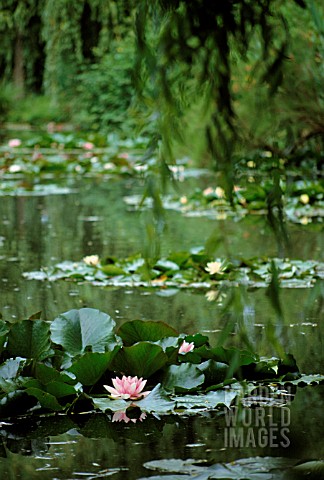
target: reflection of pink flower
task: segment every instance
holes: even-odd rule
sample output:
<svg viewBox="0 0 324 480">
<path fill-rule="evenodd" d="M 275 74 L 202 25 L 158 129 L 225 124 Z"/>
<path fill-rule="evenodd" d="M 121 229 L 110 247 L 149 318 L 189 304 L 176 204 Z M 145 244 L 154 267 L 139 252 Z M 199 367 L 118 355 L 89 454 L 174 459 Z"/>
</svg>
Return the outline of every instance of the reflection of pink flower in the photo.
<svg viewBox="0 0 324 480">
<path fill-rule="evenodd" d="M 129 154 L 125 152 L 121 152 L 123 153 L 119 153 L 118 157 L 123 159 L 127 159 L 129 158 Z"/>
<path fill-rule="evenodd" d="M 194 342 L 189 343 L 185 341 L 183 341 L 183 342 L 179 349 L 179 354 L 183 353 L 187 353 L 193 350 L 194 348 Z"/>
<path fill-rule="evenodd" d="M 10 141 L 9 139 L 8 146 L 11 147 L 19 147 L 21 144 L 21 140 L 19 139 L 11 139 Z"/>
<path fill-rule="evenodd" d="M 126 413 L 126 411 L 118 411 L 114 413 L 112 420 L 112 422 L 120 422 L 124 421 L 125 423 L 129 423 L 130 421 L 134 423 L 136 423 L 138 420 L 142 422 L 146 417 L 147 416 L 145 412 L 142 412 L 139 418 L 129 418 Z"/>
<path fill-rule="evenodd" d="M 112 382 L 115 388 L 108 386 L 104 385 L 104 388 L 110 392 L 112 399 L 126 399 L 135 400 L 148 395 L 151 391 L 142 392 L 143 389 L 147 381 L 140 378 L 128 376 L 129 377 L 123 376 L 122 379 L 118 378 L 112 379 Z"/>
<path fill-rule="evenodd" d="M 130 421 L 134 421 L 135 424 L 136 420 L 137 419 L 131 419 L 127 416 L 126 411 L 118 411 L 114 413 L 112 420 L 112 422 L 120 422 L 125 421 L 123 422 L 127 423 Z"/>
<path fill-rule="evenodd" d="M 86 150 L 92 150 L 94 148 L 94 144 L 90 142 L 87 142 L 83 143 L 82 147 Z"/>
</svg>

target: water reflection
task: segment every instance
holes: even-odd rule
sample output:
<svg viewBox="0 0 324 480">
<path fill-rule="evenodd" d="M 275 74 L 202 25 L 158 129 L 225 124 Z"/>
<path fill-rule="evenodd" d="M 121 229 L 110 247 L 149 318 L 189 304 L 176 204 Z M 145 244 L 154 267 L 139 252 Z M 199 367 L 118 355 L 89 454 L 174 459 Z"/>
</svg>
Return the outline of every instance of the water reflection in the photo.
<svg viewBox="0 0 324 480">
<path fill-rule="evenodd" d="M 20 420 L 14 424 L 1 424 L 2 446 L 0 465 L 0 478 L 31 480 L 35 478 L 45 480 L 53 479 L 100 478 L 104 473 L 118 479 L 136 479 L 153 474 L 143 466 L 145 462 L 161 459 L 179 458 L 184 460 L 190 458 L 207 465 L 255 456 L 266 456 L 285 457 L 302 460 L 321 458 L 324 454 L 324 446 L 322 440 L 323 423 L 322 408 L 324 386 L 310 388 L 298 389 L 294 400 L 289 407 L 289 413 L 283 412 L 282 408 L 266 407 L 261 417 L 256 410 L 249 409 L 249 415 L 236 426 L 244 428 L 243 438 L 234 445 L 229 443 L 230 426 L 224 410 L 198 417 L 188 417 L 176 416 L 158 419 L 150 415 L 142 422 L 114 422 L 111 415 L 96 414 L 74 415 L 70 416 L 58 415 L 34 419 Z M 285 427 L 285 443 L 280 436 Z M 252 430 L 254 442 L 250 439 Z"/>
<path fill-rule="evenodd" d="M 301 370 L 306 373 L 324 373 L 323 340 L 324 282 L 320 282 L 312 289 L 286 289 L 279 292 L 283 316 L 279 318 L 264 290 L 222 288 L 219 292 L 190 291 L 97 287 L 69 282 L 46 283 L 22 280 L 22 273 L 67 259 L 77 261 L 91 254 L 127 256 L 142 250 L 145 224 L 140 214 L 128 211 L 121 197 L 139 192 L 140 180 L 73 180 L 74 193 L 52 197 L 2 197 L 0 204 L 0 310 L 5 320 L 16 321 L 41 310 L 45 319 L 53 319 L 59 314 L 73 308 L 92 307 L 109 313 L 119 325 L 132 319 L 161 320 L 171 324 L 180 332 L 192 333 L 199 331 L 208 335 L 213 345 L 225 338 L 228 345 L 250 346 L 261 355 L 277 354 L 277 344 L 269 342 L 269 327 L 273 328 L 273 338 L 279 338 L 284 348 L 294 355 Z M 0 477 L 8 480 L 102 478 L 112 475 L 115 479 L 135 479 L 152 474 L 142 466 L 147 461 L 165 458 L 190 458 L 211 463 L 224 462 L 256 455 L 284 455 L 303 459 L 323 457 L 323 386 L 298 390 L 290 409 L 289 446 L 276 448 L 255 446 L 225 447 L 225 414 L 208 414 L 204 417 L 170 417 L 162 420 L 149 416 L 142 421 L 112 421 L 113 417 L 99 414 L 30 419 L 7 425 L 11 420 L 5 419 L 0 426 L 3 441 L 1 446 Z M 277 256 L 277 249 L 274 237 L 262 216 L 250 217 L 238 222 L 230 220 L 214 222 L 206 218 L 183 218 L 177 211 L 168 214 L 168 229 L 163 238 L 162 254 L 175 250 L 187 250 L 193 246 L 202 245 L 211 235 L 221 241 L 216 255 Z M 323 260 L 323 237 L 320 225 L 294 225 L 289 227 L 291 245 L 290 258 Z"/>
</svg>

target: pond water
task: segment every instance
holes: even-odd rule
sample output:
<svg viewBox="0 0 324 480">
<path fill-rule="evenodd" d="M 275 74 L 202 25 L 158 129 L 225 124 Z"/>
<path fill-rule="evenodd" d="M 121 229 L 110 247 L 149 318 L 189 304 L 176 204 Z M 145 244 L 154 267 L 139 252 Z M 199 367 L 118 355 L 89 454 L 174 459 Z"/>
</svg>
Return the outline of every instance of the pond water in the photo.
<svg viewBox="0 0 324 480">
<path fill-rule="evenodd" d="M 40 194 L 7 195 L 0 198 L 0 309 L 4 319 L 14 322 L 41 310 L 45 319 L 52 320 L 59 314 L 73 308 L 90 307 L 109 313 L 118 325 L 131 319 L 162 320 L 187 333 L 205 332 L 213 342 L 218 338 L 230 315 L 235 321 L 228 343 L 242 345 L 246 337 L 260 356 L 277 354 L 276 341 L 280 341 L 285 350 L 293 354 L 302 373 L 324 373 L 323 343 L 324 339 L 323 311 L 324 307 L 324 284 L 319 281 L 313 288 L 282 289 L 280 293 L 283 315 L 279 318 L 265 289 L 223 288 L 223 302 L 209 302 L 204 291 L 148 288 L 97 287 L 86 283 L 80 284 L 62 281 L 51 283 L 23 279 L 22 273 L 67 260 L 77 261 L 90 254 L 126 256 L 143 251 L 147 214 L 130 211 L 122 197 L 140 193 L 143 181 L 129 178 L 99 177 L 55 180 L 58 190 L 47 194 L 45 187 Z M 198 465 L 207 465 L 255 456 L 281 456 L 302 460 L 324 458 L 323 429 L 323 385 L 298 389 L 289 408 L 288 445 L 256 441 L 235 446 L 226 444 L 226 414 L 222 412 L 194 417 L 147 418 L 140 424 L 111 423 L 111 417 L 100 414 L 46 417 L 26 422 L 22 419 L 13 423 L 11 418 L 0 423 L 3 444 L 0 462 L 0 478 L 15 479 L 60 479 L 99 478 L 134 479 L 159 475 L 159 471 L 150 470 L 145 462 L 163 459 L 195 459 Z M 237 222 L 233 219 L 213 220 L 201 217 L 186 218 L 177 212 L 168 211 L 167 228 L 160 243 L 163 255 L 172 250 L 186 250 L 203 244 L 211 235 L 222 240 L 217 250 L 217 256 L 276 256 L 280 253 L 274 235 L 263 216 L 249 216 Z M 284 254 L 290 258 L 323 260 L 323 229 L 318 225 L 289 225 L 290 244 Z M 196 185 L 208 185 L 212 179 L 206 176 L 198 179 L 188 179 L 179 186 L 184 193 Z M 266 417 L 266 430 L 282 426 L 278 418 L 273 427 L 268 423 L 279 414 L 279 409 L 269 407 Z M 224 301 L 232 297 L 229 313 L 224 311 Z M 275 341 L 269 341 L 268 326 L 273 326 Z M 261 427 L 252 422 L 245 429 Z M 173 479 L 177 474 L 165 470 Z"/>
</svg>

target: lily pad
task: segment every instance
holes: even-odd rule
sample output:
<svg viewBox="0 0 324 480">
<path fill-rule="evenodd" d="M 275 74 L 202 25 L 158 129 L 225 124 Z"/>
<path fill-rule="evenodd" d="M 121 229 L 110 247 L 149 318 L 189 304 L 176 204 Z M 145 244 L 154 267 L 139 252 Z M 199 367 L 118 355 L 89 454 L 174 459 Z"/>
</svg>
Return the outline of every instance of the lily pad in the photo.
<svg viewBox="0 0 324 480">
<path fill-rule="evenodd" d="M 168 397 L 164 389 L 158 383 L 154 388 L 147 397 L 134 403 L 144 412 L 148 413 L 163 414 L 172 413 L 175 406 L 175 402 Z"/>
<path fill-rule="evenodd" d="M 135 258 L 138 263 L 138 255 L 116 260 L 113 266 L 122 269 L 125 274 L 115 273 L 106 274 L 96 267 L 86 265 L 81 262 L 61 262 L 51 267 L 46 267 L 40 272 L 25 272 L 23 277 L 30 279 L 55 281 L 62 279 L 91 282 L 96 285 L 106 286 L 113 285 L 139 287 L 152 287 L 159 288 L 164 287 L 173 288 L 194 288 L 209 289 L 222 284 L 237 286 L 241 284 L 257 288 L 266 287 L 270 284 L 273 276 L 274 265 L 279 284 L 283 288 L 308 288 L 313 287 L 317 279 L 324 279 L 324 263 L 312 260 L 303 261 L 295 259 L 263 258 L 254 258 L 250 259 L 238 258 L 230 262 L 226 258 L 217 260 L 217 263 L 221 263 L 226 266 L 221 274 L 209 274 L 206 269 L 208 263 L 213 263 L 213 259 L 202 249 L 195 252 L 187 252 L 187 261 L 176 270 L 169 270 L 161 271 L 154 268 L 149 270 L 140 266 L 134 273 L 133 266 Z M 172 253 L 166 258 L 159 259 L 162 263 L 170 260 L 176 253 Z"/>
<path fill-rule="evenodd" d="M 116 344 L 116 338 L 113 330 L 115 326 L 114 320 L 107 314 L 91 308 L 85 308 L 78 310 L 71 310 L 58 316 L 51 324 L 51 338 L 53 342 L 61 346 L 72 356 L 84 353 L 87 348 L 91 348 L 93 352 L 103 353 L 108 350 L 112 350 Z"/>
<path fill-rule="evenodd" d="M 229 408 L 233 401 L 239 394 L 239 390 L 223 389 L 216 391 L 211 391 L 205 394 L 176 396 L 172 398 L 175 400 L 177 409 L 184 409 L 185 413 L 190 413 L 190 409 L 196 412 L 199 410 L 211 410 L 223 405 Z"/>
<path fill-rule="evenodd" d="M 230 463 L 212 465 L 208 467 L 199 465 L 199 461 L 192 459 L 181 460 L 179 459 L 168 459 L 148 461 L 143 465 L 150 470 L 158 470 L 162 472 L 181 474 L 185 474 L 184 478 L 194 478 L 198 480 L 209 480 L 214 479 L 227 480 L 231 479 L 238 480 L 277 480 L 284 479 L 287 470 L 296 464 L 296 460 L 282 457 L 251 457 L 253 458 L 240 459 Z M 162 479 L 165 477 L 161 476 L 156 478 Z M 146 477 L 146 479 L 153 477 Z"/>
<path fill-rule="evenodd" d="M 8 342 L 7 349 L 10 355 L 39 360 L 43 359 L 50 355 L 51 351 L 50 337 L 49 324 L 40 320 L 25 320 L 14 324 L 13 324 L 8 335 Z"/>
<path fill-rule="evenodd" d="M 132 345 L 137 342 L 144 341 L 150 341 L 155 342 L 160 340 L 166 337 L 178 337 L 178 332 L 174 328 L 164 322 L 158 321 L 157 322 L 151 321 L 134 320 L 124 323 L 119 329 L 117 333 L 122 339 L 125 345 Z"/>
<path fill-rule="evenodd" d="M 130 402 L 128 402 L 122 399 L 117 399 L 115 400 L 111 399 L 107 396 L 105 397 L 91 397 L 93 403 L 95 407 L 99 409 L 103 412 L 105 412 L 108 410 L 114 412 L 120 411 L 124 411 L 130 406 Z"/>
<path fill-rule="evenodd" d="M 160 369 L 165 366 L 168 361 L 168 357 L 160 346 L 149 342 L 139 342 L 132 346 L 128 347 L 123 347 L 117 354 L 112 364 L 112 368 L 126 375 L 130 375 L 147 378 Z"/>
<path fill-rule="evenodd" d="M 104 353 L 96 353 L 88 352 L 84 354 L 74 362 L 68 371 L 74 374 L 77 380 L 84 385 L 92 385 L 96 384 L 101 377 L 109 367 L 118 351 L 122 347 L 116 346 L 113 351 L 108 352 Z"/>
<path fill-rule="evenodd" d="M 31 396 L 36 397 L 42 407 L 48 409 L 52 411 L 63 411 L 66 407 L 66 405 L 62 405 L 60 404 L 55 396 L 41 389 L 33 387 L 30 387 L 25 390 L 26 393 Z"/>
<path fill-rule="evenodd" d="M 170 365 L 167 369 L 163 381 L 163 385 L 166 390 L 175 391 L 189 391 L 195 389 L 204 383 L 205 377 L 201 370 L 197 366 L 187 363 L 183 363 L 179 365 Z"/>
</svg>

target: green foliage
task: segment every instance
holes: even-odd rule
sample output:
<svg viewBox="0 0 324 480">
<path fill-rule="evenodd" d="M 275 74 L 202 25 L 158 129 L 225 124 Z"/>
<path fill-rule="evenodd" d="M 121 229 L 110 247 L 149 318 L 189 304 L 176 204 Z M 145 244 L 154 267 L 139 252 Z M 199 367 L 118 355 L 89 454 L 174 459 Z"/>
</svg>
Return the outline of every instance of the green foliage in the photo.
<svg viewBox="0 0 324 480">
<path fill-rule="evenodd" d="M 257 74 L 263 71 L 264 66 L 259 60 L 259 53 L 258 44 L 255 38 L 244 64 L 238 59 L 234 65 L 235 97 L 236 111 L 238 115 L 238 126 L 249 147 L 257 146 L 266 147 L 278 155 L 293 154 L 291 159 L 293 163 L 294 155 L 298 152 L 304 153 L 308 150 L 323 151 L 323 94 L 322 90 L 323 80 L 323 63 L 324 47 L 323 24 L 324 19 L 322 11 L 315 1 L 309 0 L 304 10 L 294 8 L 291 3 L 285 2 L 281 7 L 281 11 L 285 18 L 289 29 L 289 38 L 281 83 L 276 96 L 269 95 L 266 86 L 259 85 L 256 81 Z"/>
<path fill-rule="evenodd" d="M 113 363 L 113 369 L 124 372 L 128 375 L 136 376 L 147 378 L 165 366 L 168 362 L 168 356 L 164 353 L 163 348 L 150 342 L 145 341 L 141 341 L 130 347 L 125 347 L 117 353 Z"/>
<path fill-rule="evenodd" d="M 9 330 L 7 349 L 9 354 L 13 356 L 20 356 L 37 360 L 41 360 L 49 355 L 50 351 L 50 338 L 49 325 L 41 320 L 26 320 L 14 324 Z"/>
<path fill-rule="evenodd" d="M 84 353 L 89 347 L 94 352 L 104 353 L 105 351 L 113 349 L 110 347 L 116 345 L 116 338 L 113 332 L 115 323 L 110 316 L 99 311 L 88 308 L 78 310 L 72 310 L 56 318 L 51 324 L 51 337 L 53 342 L 63 347 L 70 355 L 75 356 Z"/>
<path fill-rule="evenodd" d="M 27 123 L 33 125 L 42 126 L 51 122 L 66 122 L 71 120 L 71 113 L 66 105 L 59 105 L 56 101 L 56 103 L 48 96 L 34 94 L 30 94 L 18 102 L 14 102 L 15 95 L 13 91 L 10 98 L 11 106 L 7 113 L 6 118 L 7 122 L 14 122 Z"/>
<path fill-rule="evenodd" d="M 178 335 L 175 329 L 169 325 L 168 325 L 163 322 L 156 322 L 150 321 L 144 322 L 140 320 L 134 320 L 129 322 L 125 322 L 118 330 L 118 334 L 123 341 L 124 345 L 132 345 L 141 340 L 146 341 L 156 342 L 162 338 L 169 337 L 177 337 Z"/>
<path fill-rule="evenodd" d="M 23 398 L 27 399 L 23 405 L 25 412 L 38 405 L 39 410 L 64 411 L 77 407 L 79 401 L 85 401 L 104 411 L 117 412 L 135 406 L 148 413 L 198 412 L 224 405 L 229 406 L 232 400 L 244 392 L 237 381 L 242 378 L 248 382 L 248 393 L 254 390 L 256 381 L 273 385 L 288 382 L 302 385 L 322 382 L 324 377 L 320 375 L 301 376 L 291 356 L 282 359 L 274 358 L 261 358 L 255 353 L 241 351 L 237 349 L 214 348 L 209 346 L 208 338 L 200 334 L 185 337 L 166 324 L 157 323 L 155 329 L 152 322 L 136 321 L 136 330 L 132 321 L 119 330 L 126 340 L 126 345 L 114 332 L 115 324 L 109 315 L 94 309 L 84 308 L 78 311 L 72 310 L 61 315 L 50 324 L 40 319 L 23 320 L 12 325 L 3 322 L 1 331 L 5 339 L 1 355 L 0 376 L 0 416 L 13 415 L 16 404 Z M 134 375 L 146 378 L 152 391 L 146 398 L 130 403 L 122 399 L 113 400 L 103 393 L 103 383 L 109 383 L 114 375 Z M 195 342 L 194 351 L 184 355 L 178 353 L 184 337 Z M 174 393 L 191 393 L 184 398 Z"/>
<path fill-rule="evenodd" d="M 131 107 L 134 95 L 134 89 L 132 85 L 132 74 L 134 51 L 134 39 L 130 36 L 124 40 L 113 43 L 110 47 L 110 51 L 101 56 L 97 57 L 96 62 L 83 66 L 77 77 L 77 84 L 75 101 L 76 103 L 76 122 L 82 125 L 82 128 L 88 128 L 105 132 L 118 131 L 124 134 L 129 131 L 131 135 L 136 127 L 136 119 L 131 117 Z"/>
</svg>

